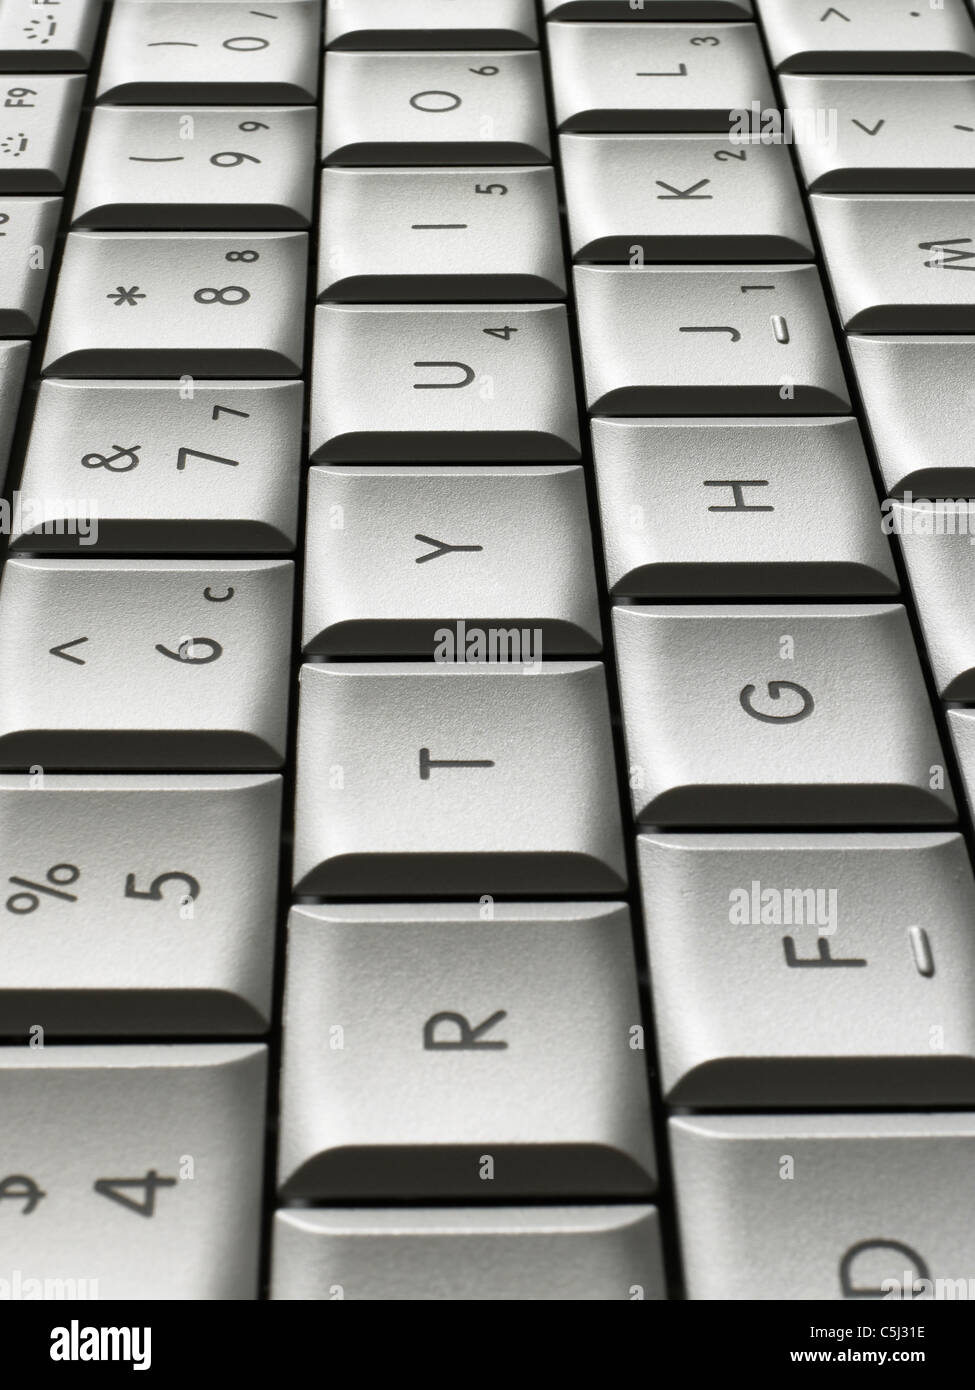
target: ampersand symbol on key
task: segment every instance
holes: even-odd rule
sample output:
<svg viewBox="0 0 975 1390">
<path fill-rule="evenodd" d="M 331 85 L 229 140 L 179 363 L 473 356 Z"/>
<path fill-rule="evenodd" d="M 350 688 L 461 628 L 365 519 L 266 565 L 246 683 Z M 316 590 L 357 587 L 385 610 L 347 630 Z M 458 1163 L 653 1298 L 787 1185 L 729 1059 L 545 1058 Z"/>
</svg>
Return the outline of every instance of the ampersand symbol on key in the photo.
<svg viewBox="0 0 975 1390">
<path fill-rule="evenodd" d="M 105 455 L 94 452 L 82 456 L 81 461 L 82 466 L 89 469 L 104 468 L 111 472 L 125 472 L 130 471 L 137 466 L 140 461 L 138 454 L 141 444 L 127 448 L 114 443 L 110 446 L 117 451 L 113 454 Z M 117 462 L 124 459 L 130 460 L 122 464 Z"/>
</svg>

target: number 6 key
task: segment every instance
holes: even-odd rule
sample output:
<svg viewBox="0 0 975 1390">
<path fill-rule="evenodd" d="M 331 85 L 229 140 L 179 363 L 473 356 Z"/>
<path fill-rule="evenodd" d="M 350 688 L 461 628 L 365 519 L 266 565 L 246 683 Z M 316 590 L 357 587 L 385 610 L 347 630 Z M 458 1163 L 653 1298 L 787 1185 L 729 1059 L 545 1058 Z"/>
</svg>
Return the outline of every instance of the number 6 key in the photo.
<svg viewBox="0 0 975 1390">
<path fill-rule="evenodd" d="M 304 233 L 112 233 L 77 231 L 68 235 L 43 364 L 43 374 L 73 377 L 180 375 L 291 377 L 301 374 L 308 239 Z"/>
<path fill-rule="evenodd" d="M 288 561 L 45 560 L 9 559 L 0 586 L 0 664 L 19 671 L 19 679 L 0 690 L 0 766 L 4 769 L 126 770 L 271 771 L 283 762 L 286 734 L 293 565 Z"/>
</svg>

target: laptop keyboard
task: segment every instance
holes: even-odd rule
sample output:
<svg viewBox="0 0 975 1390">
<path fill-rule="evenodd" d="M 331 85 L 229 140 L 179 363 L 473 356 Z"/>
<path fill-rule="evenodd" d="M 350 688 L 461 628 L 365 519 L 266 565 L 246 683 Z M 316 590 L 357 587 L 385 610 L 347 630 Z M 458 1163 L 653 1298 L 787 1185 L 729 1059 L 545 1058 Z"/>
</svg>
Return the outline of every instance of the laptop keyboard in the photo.
<svg viewBox="0 0 975 1390">
<path fill-rule="evenodd" d="M 903 1279 L 968 1276 L 975 1238 L 958 1216 L 975 1181 L 975 905 L 969 803 L 975 775 L 975 519 L 970 446 L 975 390 L 975 10 L 959 0 L 242 0 L 0 0 L 0 466 L 7 465 L 0 592 L 0 1277 L 120 1299 L 869 1299 Z"/>
</svg>

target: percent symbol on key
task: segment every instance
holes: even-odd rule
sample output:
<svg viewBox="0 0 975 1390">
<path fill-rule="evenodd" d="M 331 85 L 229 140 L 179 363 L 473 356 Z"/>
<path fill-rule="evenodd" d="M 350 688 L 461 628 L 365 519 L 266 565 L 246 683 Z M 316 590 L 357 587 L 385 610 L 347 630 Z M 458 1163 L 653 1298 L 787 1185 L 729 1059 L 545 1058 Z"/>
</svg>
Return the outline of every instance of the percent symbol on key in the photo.
<svg viewBox="0 0 975 1390">
<path fill-rule="evenodd" d="M 11 876 L 8 881 L 22 889 L 29 890 L 13 894 L 6 901 L 7 910 L 19 915 L 26 915 L 36 910 L 40 905 L 40 894 L 71 902 L 77 902 L 77 896 L 64 890 L 64 885 L 73 885 L 80 877 L 81 870 L 76 866 L 66 863 L 60 863 L 51 867 L 46 874 L 44 884 L 16 876 Z"/>
</svg>

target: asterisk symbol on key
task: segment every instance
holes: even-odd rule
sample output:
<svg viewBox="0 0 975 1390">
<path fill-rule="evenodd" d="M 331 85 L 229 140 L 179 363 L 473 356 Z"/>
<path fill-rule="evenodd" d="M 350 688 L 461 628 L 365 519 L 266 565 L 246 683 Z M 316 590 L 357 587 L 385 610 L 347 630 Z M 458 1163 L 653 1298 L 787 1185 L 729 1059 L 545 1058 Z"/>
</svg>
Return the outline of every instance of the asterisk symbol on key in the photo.
<svg viewBox="0 0 975 1390">
<path fill-rule="evenodd" d="M 106 297 L 114 301 L 116 308 L 124 304 L 136 307 L 139 300 L 146 298 L 145 294 L 140 292 L 137 284 L 128 289 L 118 286 L 114 292 L 107 293 Z"/>
</svg>

